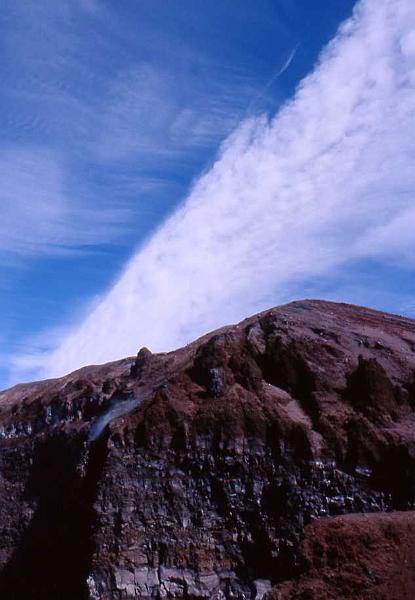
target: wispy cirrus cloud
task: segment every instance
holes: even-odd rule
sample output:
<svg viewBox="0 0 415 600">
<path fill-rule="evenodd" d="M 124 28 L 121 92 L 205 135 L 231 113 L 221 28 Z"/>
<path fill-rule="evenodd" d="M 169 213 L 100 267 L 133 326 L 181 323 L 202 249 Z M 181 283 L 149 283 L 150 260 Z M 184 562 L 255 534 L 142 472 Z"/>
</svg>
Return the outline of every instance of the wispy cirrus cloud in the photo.
<svg viewBox="0 0 415 600">
<path fill-rule="evenodd" d="M 54 226 L 58 224 L 62 218 L 66 208 L 64 199 L 61 167 L 47 154 L 42 155 L 38 150 L 28 151 L 12 148 L 4 149 L 0 159 L 0 189 L 2 217 L 0 221 L 0 249 L 5 250 L 13 249 L 18 252 L 26 253 L 31 251 L 40 238 L 45 246 L 55 241 Z"/>
<path fill-rule="evenodd" d="M 120 234 L 121 224 L 128 220 L 129 212 L 126 207 L 111 207 L 102 202 L 100 212 L 93 211 L 93 202 L 86 192 L 72 186 L 65 169 L 56 154 L 40 146 L 18 146 L 2 145 L 0 156 L 0 202 L 1 208 L 0 231 L 0 261 L 2 265 L 15 264 L 13 256 L 22 258 L 38 255 L 64 255 L 69 253 L 90 251 L 95 245 L 104 243 Z"/>
<path fill-rule="evenodd" d="M 78 326 L 53 350 L 31 360 L 43 376 L 61 374 L 83 364 L 101 362 L 134 352 L 144 343 L 155 350 L 165 350 L 186 342 L 207 330 L 286 299 L 289 290 L 311 277 L 328 276 L 353 261 L 388 255 L 400 260 L 408 256 L 413 269 L 414 239 L 408 234 L 413 215 L 413 196 L 415 188 L 413 119 L 415 114 L 414 42 L 415 6 L 411 0 L 362 0 L 321 56 L 315 70 L 301 82 L 294 97 L 270 122 L 265 118 L 245 121 L 225 143 L 214 166 L 197 181 L 183 205 L 131 259 L 118 281 Z"/>
<path fill-rule="evenodd" d="M 142 63 L 120 73 L 110 86 L 94 112 L 100 116 L 96 123 L 96 130 L 91 140 L 90 151 L 101 159 L 108 161 L 125 160 L 136 160 L 147 166 L 155 158 L 169 160 L 184 157 L 191 151 L 209 146 L 221 139 L 236 126 L 256 90 L 252 83 L 240 74 L 212 65 L 196 75 L 189 74 L 189 64 L 177 71 L 164 68 L 160 65 Z"/>
<path fill-rule="evenodd" d="M 0 146 L 0 202 L 4 208 L 2 250 L 9 254 L 31 255 L 79 250 L 104 242 L 118 242 L 128 235 L 132 221 L 138 222 L 147 209 L 143 204 L 143 197 L 148 198 L 150 189 L 154 196 L 169 188 L 174 195 L 177 176 L 169 183 L 167 171 L 184 169 L 197 153 L 214 146 L 236 126 L 257 89 L 257 84 L 245 69 L 221 63 L 206 50 L 187 44 L 176 28 L 159 27 L 145 3 L 138 10 L 130 24 L 121 10 L 115 11 L 99 0 L 28 1 L 23 4 L 5 0 L 0 22 L 3 48 L 1 105 L 3 109 L 3 140 Z"/>
<path fill-rule="evenodd" d="M 150 161 L 163 155 L 169 158 L 184 155 L 187 150 L 216 143 L 232 130 L 263 83 L 255 79 L 243 63 L 239 65 L 219 59 L 215 54 L 183 36 L 179 28 L 186 24 L 187 12 L 178 6 L 172 14 L 167 10 L 166 21 L 174 15 L 178 22 L 173 27 L 162 26 L 149 15 L 146 3 L 134 15 L 132 22 L 127 21 L 121 11 L 110 11 L 103 2 L 81 0 L 56 2 L 30 0 L 23 6 L 6 0 L 5 13 L 8 19 L 4 31 L 5 63 L 3 92 L 13 103 L 14 136 L 19 129 L 46 136 L 48 145 L 83 155 L 89 161 L 112 160 L 134 160 L 139 170 L 141 161 Z M 32 107 L 33 120 L 27 120 L 27 107 Z M 281 52 L 286 56 L 285 41 L 281 42 Z M 282 27 L 273 26 L 283 39 Z"/>
</svg>

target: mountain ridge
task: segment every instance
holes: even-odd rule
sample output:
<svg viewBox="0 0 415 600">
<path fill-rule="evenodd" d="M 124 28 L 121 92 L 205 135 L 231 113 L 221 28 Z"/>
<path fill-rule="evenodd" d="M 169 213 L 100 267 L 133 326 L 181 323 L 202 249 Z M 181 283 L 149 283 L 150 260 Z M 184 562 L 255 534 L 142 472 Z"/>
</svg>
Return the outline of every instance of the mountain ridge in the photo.
<svg viewBox="0 0 415 600">
<path fill-rule="evenodd" d="M 281 599 L 333 597 L 333 577 L 343 586 L 345 597 L 362 598 L 383 597 L 381 586 L 370 586 L 370 577 L 354 574 L 355 591 L 349 589 L 332 563 L 320 580 L 314 569 L 319 560 L 308 540 L 310 530 L 325 545 L 340 514 L 378 513 L 368 533 L 386 553 L 385 531 L 409 528 L 405 543 L 412 544 L 412 511 L 415 506 L 415 320 L 362 307 L 319 300 L 302 300 L 267 310 L 233 325 L 220 328 L 179 349 L 155 355 L 143 347 L 136 356 L 81 369 L 63 377 L 30 384 L 22 384 L 0 393 L 0 475 L 4 486 L 0 492 L 0 593 L 6 598 L 54 598 L 102 600 L 160 597 L 195 598 L 250 598 L 258 600 L 268 594 Z M 376 562 L 378 580 L 391 578 L 391 567 L 384 557 Z M 345 526 L 344 540 L 360 538 L 353 528 L 359 517 L 351 517 Z M 385 529 L 383 512 L 407 510 L 405 520 L 397 514 Z M 349 571 L 359 568 L 359 556 L 349 559 Z M 409 581 L 408 595 L 415 590 Z"/>
</svg>

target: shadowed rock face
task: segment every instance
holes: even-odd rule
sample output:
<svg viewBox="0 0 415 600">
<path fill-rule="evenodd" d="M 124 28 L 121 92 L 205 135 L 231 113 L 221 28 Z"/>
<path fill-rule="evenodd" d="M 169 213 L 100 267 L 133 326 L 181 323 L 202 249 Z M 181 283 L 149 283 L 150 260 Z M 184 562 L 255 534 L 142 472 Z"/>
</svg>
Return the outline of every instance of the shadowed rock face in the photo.
<svg viewBox="0 0 415 600">
<path fill-rule="evenodd" d="M 261 598 L 268 594 L 280 599 L 369 598 L 399 598 L 415 598 L 415 584 L 404 561 L 388 562 L 386 555 L 406 556 L 414 546 L 414 518 L 412 512 L 381 514 L 387 511 L 411 511 L 415 501 L 415 321 L 356 307 L 319 301 L 303 301 L 273 309 L 206 336 L 175 352 L 155 355 L 145 348 L 135 357 L 102 366 L 85 368 L 60 379 L 19 386 L 0 394 L 0 598 L 42 600 L 49 598 L 103 600 L 156 597 L 211 598 Z M 377 547 L 375 576 L 354 577 L 354 584 L 337 597 L 335 582 L 346 560 L 350 574 L 371 562 L 366 546 L 369 539 Z M 396 593 L 385 584 L 397 564 L 406 586 Z M 329 557 L 337 545 L 345 556 L 333 563 Z M 372 517 L 355 516 L 331 518 L 348 513 L 380 513 Z"/>
</svg>

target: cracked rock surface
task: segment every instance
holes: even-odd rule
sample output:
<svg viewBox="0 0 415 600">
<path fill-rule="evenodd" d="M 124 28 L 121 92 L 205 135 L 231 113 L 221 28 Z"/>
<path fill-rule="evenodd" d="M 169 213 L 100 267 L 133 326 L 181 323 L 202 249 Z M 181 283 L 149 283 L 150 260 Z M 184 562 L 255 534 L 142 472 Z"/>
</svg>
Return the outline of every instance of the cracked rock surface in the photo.
<svg viewBox="0 0 415 600">
<path fill-rule="evenodd" d="M 414 599 L 415 591 L 412 559 L 415 539 L 415 413 L 415 321 L 362 308 L 320 301 L 302 301 L 275 308 L 207 335 L 181 349 L 165 354 L 153 354 L 144 347 L 137 356 L 101 366 L 87 367 L 59 379 L 17 386 L 0 394 L 0 598 L 17 599 L 102 600 L 148 598 L 332 599 Z M 390 587 L 394 577 L 404 584 Z"/>
</svg>

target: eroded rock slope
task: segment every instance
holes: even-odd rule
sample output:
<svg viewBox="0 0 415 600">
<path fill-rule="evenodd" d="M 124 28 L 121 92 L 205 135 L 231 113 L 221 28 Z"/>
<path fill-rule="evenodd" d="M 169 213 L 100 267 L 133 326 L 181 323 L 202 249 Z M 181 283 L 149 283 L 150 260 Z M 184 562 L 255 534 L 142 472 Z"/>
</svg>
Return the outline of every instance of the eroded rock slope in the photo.
<svg viewBox="0 0 415 600">
<path fill-rule="evenodd" d="M 324 554 L 334 515 L 412 511 L 415 500 L 415 321 L 362 308 L 319 301 L 303 301 L 276 308 L 206 336 L 175 352 L 155 355 L 143 348 L 136 357 L 102 366 L 85 368 L 60 379 L 18 386 L 0 394 L 0 598 L 15 599 L 111 600 L 155 597 L 220 598 L 329 598 L 342 561 L 333 566 Z M 391 573 L 379 566 L 371 589 L 370 577 L 342 590 L 343 596 L 358 599 L 378 584 L 377 599 L 392 597 L 382 595 L 382 583 Z M 345 543 L 366 528 L 356 515 Z M 414 598 L 415 585 L 408 575 L 408 592 L 401 592 L 401 598 Z M 320 536 L 322 550 L 310 549 L 309 539 Z M 401 532 L 400 513 L 386 515 Z M 412 524 L 413 513 L 406 512 L 405 519 Z M 359 565 L 359 553 L 348 562 Z M 407 535 L 408 549 L 413 542 L 412 532 Z M 375 534 L 381 537 L 385 530 L 380 525 Z"/>
</svg>

